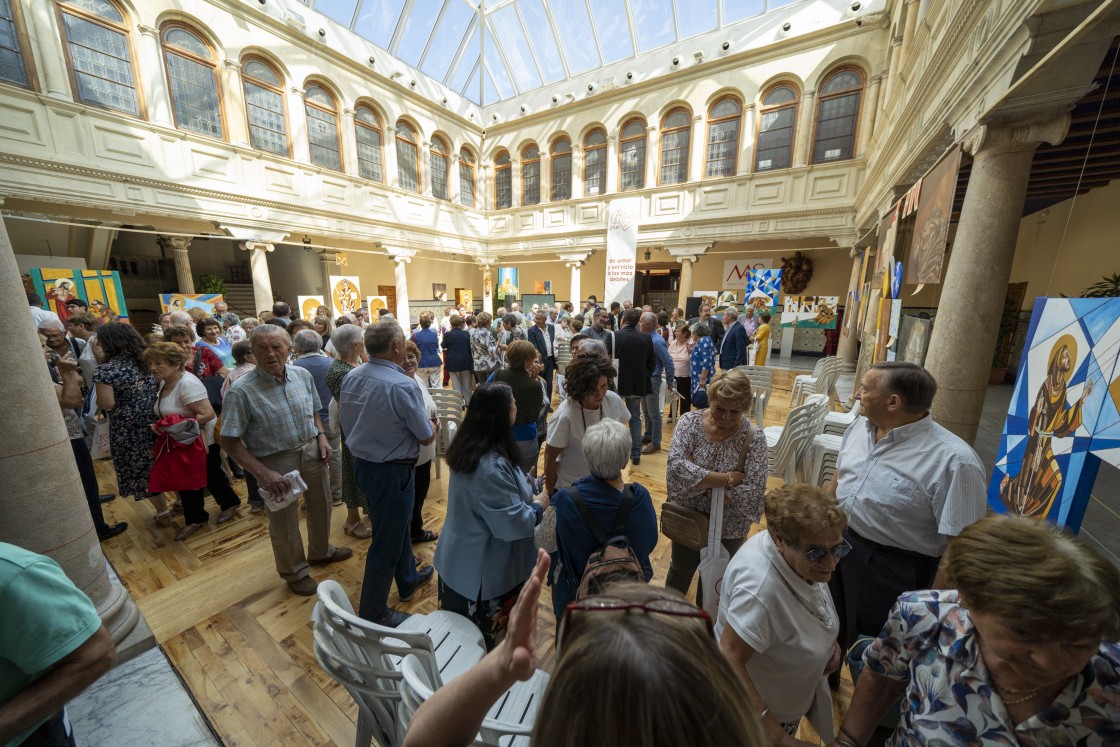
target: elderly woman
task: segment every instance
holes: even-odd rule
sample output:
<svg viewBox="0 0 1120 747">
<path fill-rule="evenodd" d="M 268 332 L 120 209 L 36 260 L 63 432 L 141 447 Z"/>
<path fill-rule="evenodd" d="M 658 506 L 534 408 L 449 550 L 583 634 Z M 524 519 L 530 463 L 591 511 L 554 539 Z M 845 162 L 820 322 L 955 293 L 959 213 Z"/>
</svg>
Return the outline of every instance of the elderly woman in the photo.
<svg viewBox="0 0 1120 747">
<path fill-rule="evenodd" d="M 542 410 L 546 405 L 544 392 L 538 374 L 541 369 L 539 354 L 535 346 L 527 340 L 519 339 L 512 343 L 507 352 L 507 365 L 494 373 L 493 381 L 504 383 L 510 387 L 517 404 L 517 418 L 513 426 L 514 437 L 519 451 L 518 466 L 527 474 L 536 465 L 539 454 L 537 420 Z"/>
<path fill-rule="evenodd" d="M 850 547 L 841 536 L 848 523 L 834 496 L 823 488 L 793 483 L 773 490 L 765 498 L 767 529 L 755 535 L 734 555 L 724 574 L 716 630 L 721 647 L 742 680 L 771 744 L 789 747 L 807 744 L 794 738 L 802 717 L 808 715 L 815 730 L 828 742 L 835 734 L 831 697 L 826 675 L 840 666 L 840 649 L 836 641 L 839 629 L 838 617 L 827 587 L 828 580 Z"/>
<path fill-rule="evenodd" d="M 490 328 L 492 319 L 489 313 L 482 312 L 475 318 L 474 325 L 469 331 L 473 370 L 477 383 L 482 384 L 499 365 L 499 358 L 497 338 Z"/>
<path fill-rule="evenodd" d="M 111 456 L 120 496 L 132 495 L 137 501 L 149 499 L 155 510 L 155 523 L 166 528 L 173 524 L 163 493 L 149 494 L 148 483 L 153 461 L 153 450 L 157 436 L 150 427 L 155 422 L 154 407 L 157 395 L 157 383 L 141 357 L 147 345 L 131 325 L 114 322 L 101 326 L 97 338 L 100 364 L 94 374 L 97 406 L 109 415 Z"/>
<path fill-rule="evenodd" d="M 336 349 L 335 359 L 326 371 L 326 382 L 335 403 L 339 401 L 342 382 L 346 374 L 367 360 L 368 356 L 364 346 L 362 329 L 354 324 L 348 323 L 336 328 L 331 340 Z M 345 534 L 360 539 L 369 539 L 373 533 L 368 525 L 362 523 L 360 510 L 366 508 L 366 501 L 356 482 L 354 458 L 345 441 L 345 436 L 341 434 L 341 445 L 342 499 L 347 508 L 347 517 L 343 527 Z"/>
<path fill-rule="evenodd" d="M 222 324 L 217 319 L 207 318 L 196 323 L 195 329 L 198 339 L 197 345 L 208 349 L 216 355 L 221 362 L 223 367 L 233 366 L 232 345 L 223 335 Z"/>
<path fill-rule="evenodd" d="M 556 514 L 556 526 L 560 566 L 554 575 L 553 606 L 558 620 L 574 596 L 582 578 L 587 560 L 601 546 L 585 517 L 585 509 L 593 517 L 602 536 L 608 539 L 624 534 L 642 566 L 647 582 L 654 574 L 648 557 L 658 542 L 657 517 L 649 492 L 638 483 L 624 484 L 621 472 L 628 462 L 631 440 L 628 426 L 613 420 L 607 420 L 588 427 L 582 443 L 583 453 L 591 474 L 557 491 L 553 498 Z M 626 507 L 625 521 L 620 528 L 616 523 L 625 503 Z"/>
<path fill-rule="evenodd" d="M 673 333 L 673 338 L 668 345 L 668 351 L 674 363 L 675 389 L 681 399 L 680 410 L 681 414 L 688 412 L 691 408 L 691 366 L 692 336 L 687 322 L 682 321 L 677 323 Z"/>
<path fill-rule="evenodd" d="M 446 519 L 433 564 L 439 575 L 438 594 L 441 608 L 469 617 L 480 629 L 489 650 L 503 638 L 510 608 L 533 571 L 536 554 L 533 532 L 550 500 L 545 492 L 533 497 L 529 478 L 517 467 L 518 453 L 511 429 L 517 415 L 517 404 L 510 387 L 499 382 L 480 385 L 446 457 L 450 471 Z"/>
<path fill-rule="evenodd" d="M 413 332 L 411 340 L 420 351 L 418 375 L 423 382 L 422 388 L 437 388 L 441 387 L 440 376 L 441 361 L 439 333 L 432 327 L 433 313 L 426 311 L 419 315 L 419 327 Z"/>
<path fill-rule="evenodd" d="M 701 409 L 708 406 L 706 394 L 706 389 L 715 372 L 715 346 L 710 336 L 710 328 L 705 322 L 697 322 L 691 326 L 692 346 L 690 353 L 690 404 L 694 404 Z M 696 396 L 699 391 L 700 397 Z"/>
<path fill-rule="evenodd" d="M 732 556 L 738 551 L 752 524 L 758 522 L 762 514 L 768 467 L 766 439 L 761 429 L 751 423 L 746 414 L 752 406 L 751 383 L 744 372 L 735 369 L 718 375 L 707 388 L 710 407 L 682 415 L 676 425 L 668 459 L 666 477 L 667 501 L 704 513 L 710 512 L 711 488 L 724 488 L 726 501 L 721 536 L 724 546 Z M 686 594 L 700 560 L 700 552 L 673 541 L 666 585 Z M 751 441 L 742 472 L 737 470 L 749 437 Z M 699 589 L 698 602 L 703 603 Z"/>
<path fill-rule="evenodd" d="M 1120 573 L 1110 561 L 1091 548 L 1051 526 L 1024 519 L 992 515 L 964 529 L 949 546 L 946 568 L 950 589 L 910 592 L 899 597 L 881 634 L 864 652 L 865 665 L 834 746 L 859 747 L 867 743 L 886 710 L 902 696 L 901 723 L 888 743 L 897 747 L 939 744 L 1048 745 L 1117 745 L 1120 709 Z"/>
<path fill-rule="evenodd" d="M 241 500 L 233 490 L 221 465 L 221 449 L 214 436 L 216 416 L 201 380 L 183 369 L 188 356 L 179 345 L 168 342 L 156 342 L 144 351 L 143 359 L 152 375 L 159 383 L 158 395 L 153 409 L 157 420 L 169 415 L 178 415 L 197 420 L 207 449 L 207 488 L 178 491 L 184 514 L 184 526 L 175 536 L 176 541 L 181 541 L 191 536 L 208 523 L 209 516 L 204 506 L 204 490 L 208 489 L 222 510 L 217 519 L 219 525 L 235 518 Z"/>
<path fill-rule="evenodd" d="M 525 334 L 521 327 L 520 322 L 519 315 L 514 313 L 506 313 L 501 320 L 501 325 L 499 349 L 504 353 L 508 348 L 512 344 L 516 341 L 526 339 Z"/>
<path fill-rule="evenodd" d="M 415 468 L 414 489 L 414 498 L 410 531 L 412 544 L 436 541 L 439 537 L 439 533 L 424 529 L 423 522 L 423 508 L 430 487 L 432 463 L 435 457 L 436 443 L 434 439 L 430 444 L 421 444 Z M 410 341 L 406 345 L 406 356 L 403 368 L 406 375 L 410 376 L 416 381 L 423 399 L 428 419 L 438 422 L 437 406 L 428 390 L 426 383 L 420 373 L 419 362 L 422 356 L 421 350 L 414 342 Z"/>
<path fill-rule="evenodd" d="M 188 357 L 185 368 L 200 379 L 207 378 L 219 375 L 224 377 L 228 374 L 228 370 L 222 360 L 215 354 L 211 348 L 203 344 L 195 345 L 191 329 L 185 325 L 173 324 L 165 332 L 163 340 L 177 344 L 186 352 Z"/>
<path fill-rule="evenodd" d="M 629 425 L 629 412 L 623 400 L 611 387 L 616 373 L 606 356 L 595 353 L 578 353 L 573 346 L 573 360 L 568 364 L 565 385 L 567 397 L 558 407 L 550 421 L 546 440 L 544 476 L 546 489 L 551 495 L 559 488 L 571 485 L 590 472 L 582 447 L 584 435 L 590 426 L 610 419 Z M 588 346 L 595 342 L 577 337 L 572 339 L 571 344 Z"/>
<path fill-rule="evenodd" d="M 471 336 L 468 331 L 464 329 L 464 319 L 455 312 L 450 318 L 450 330 L 444 334 L 441 344 L 446 356 L 446 368 L 452 388 L 462 396 L 465 403 L 469 403 L 473 389 L 472 375 L 473 371 L 472 348 Z"/>
</svg>

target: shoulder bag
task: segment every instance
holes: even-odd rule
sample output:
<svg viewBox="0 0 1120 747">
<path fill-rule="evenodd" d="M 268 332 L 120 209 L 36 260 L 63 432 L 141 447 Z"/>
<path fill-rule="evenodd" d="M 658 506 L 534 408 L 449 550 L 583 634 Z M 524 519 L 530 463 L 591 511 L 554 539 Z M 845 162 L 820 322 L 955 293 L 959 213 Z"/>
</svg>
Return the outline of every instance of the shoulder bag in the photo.
<svg viewBox="0 0 1120 747">
<path fill-rule="evenodd" d="M 202 383 L 206 389 L 208 401 L 210 402 L 216 414 L 220 414 L 222 409 L 222 403 L 223 399 L 221 390 L 225 380 L 221 375 L 212 375 L 204 378 L 201 374 L 203 364 L 202 360 L 204 347 L 199 342 L 196 346 L 195 364 L 192 372 Z"/>
<path fill-rule="evenodd" d="M 709 514 L 691 509 L 667 501 L 662 505 L 661 520 L 661 532 L 672 541 L 692 550 L 700 550 L 708 546 L 709 524 Z M 746 458 L 753 444 L 756 426 L 751 424 L 735 471 L 744 471 Z"/>
</svg>

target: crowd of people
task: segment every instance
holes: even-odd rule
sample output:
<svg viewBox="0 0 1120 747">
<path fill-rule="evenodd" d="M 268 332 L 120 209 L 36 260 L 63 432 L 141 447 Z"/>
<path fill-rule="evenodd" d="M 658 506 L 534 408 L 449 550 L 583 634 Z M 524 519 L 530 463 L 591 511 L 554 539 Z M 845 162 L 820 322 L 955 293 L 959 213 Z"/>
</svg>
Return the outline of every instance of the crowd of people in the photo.
<svg viewBox="0 0 1120 747">
<path fill-rule="evenodd" d="M 178 541 L 210 526 L 206 491 L 220 508 L 214 526 L 236 518 L 242 502 L 232 485 L 243 476 L 251 512 L 266 511 L 276 571 L 296 595 L 316 594 L 311 568 L 349 559 L 353 551 L 330 542 L 332 508 L 346 506 L 345 535 L 369 542 L 357 614 L 383 627 L 399 627 L 410 615 L 390 605 L 392 588 L 404 603 L 435 578 L 439 606 L 472 620 L 490 651 L 479 664 L 438 690 L 414 715 L 405 744 L 470 744 L 489 706 L 514 682 L 532 675 L 541 589 L 550 584 L 557 632 L 557 664 L 536 719 L 533 744 L 697 743 L 799 747 L 802 721 L 834 747 L 949 744 L 1120 744 L 1120 574 L 1106 559 L 1053 528 L 987 513 L 984 470 L 973 449 L 929 416 L 937 384 L 926 370 L 910 363 L 875 363 L 859 382 L 860 415 L 843 436 L 834 480 L 824 487 L 790 483 L 767 491 L 767 441 L 752 415 L 752 383 L 742 368 L 755 345 L 764 362 L 769 315 L 729 308 L 717 319 L 705 305 L 697 318 L 630 305 L 509 309 L 491 314 L 449 307 L 439 322 L 426 312 L 408 334 L 391 314 L 293 319 L 287 303 L 244 322 L 224 308 L 172 312 L 148 336 L 119 321 L 99 326 L 77 310 L 58 325 L 29 299 L 96 528 L 104 540 L 127 529 L 105 523 L 86 434 L 98 411 L 107 414 L 117 493 L 150 502 L 156 527 L 173 527 Z M 647 487 L 626 479 L 626 468 L 662 448 L 663 392 L 680 396 L 681 411 L 667 449 L 664 502 L 702 517 L 721 505 L 722 524 L 713 535 L 729 556 L 717 600 L 688 597 L 704 555 L 693 544 L 672 536 L 665 588 L 650 584 L 659 532 L 655 498 Z M 464 415 L 446 444 L 447 506 L 443 526 L 425 528 L 424 505 L 441 424 L 430 390 L 449 387 L 462 396 Z M 845 660 L 858 678 L 852 703 L 837 723 L 831 698 Z M 168 459 L 188 451 L 194 467 L 187 481 Z M 434 564 L 424 567 L 413 546 L 435 541 Z"/>
</svg>

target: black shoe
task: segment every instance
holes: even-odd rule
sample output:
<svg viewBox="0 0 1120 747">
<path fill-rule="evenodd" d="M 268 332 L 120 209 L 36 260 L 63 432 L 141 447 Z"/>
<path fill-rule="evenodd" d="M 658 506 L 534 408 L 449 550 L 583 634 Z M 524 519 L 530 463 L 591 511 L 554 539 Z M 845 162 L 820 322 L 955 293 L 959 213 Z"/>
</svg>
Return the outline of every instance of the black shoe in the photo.
<svg viewBox="0 0 1120 747">
<path fill-rule="evenodd" d="M 639 465 L 640 463 L 640 456 L 635 456 L 637 457 L 631 457 L 631 461 L 632 465 Z"/>
<path fill-rule="evenodd" d="M 398 588 L 399 597 L 402 602 L 406 602 L 410 601 L 418 590 L 432 580 L 434 573 L 434 568 L 430 565 L 418 571 L 418 581 L 415 587 L 411 591 L 405 592 L 401 592 Z"/>
<path fill-rule="evenodd" d="M 103 529 L 98 531 L 99 541 L 104 541 L 112 538 L 122 533 L 127 530 L 128 526 L 127 522 L 122 522 L 112 525 L 108 525 Z"/>
<path fill-rule="evenodd" d="M 397 628 L 412 615 L 390 608 L 380 619 L 374 621 L 375 624 L 391 628 Z"/>
<path fill-rule="evenodd" d="M 113 501 L 118 497 L 114 494 L 100 494 L 99 499 L 100 503 L 107 503 Z"/>
</svg>

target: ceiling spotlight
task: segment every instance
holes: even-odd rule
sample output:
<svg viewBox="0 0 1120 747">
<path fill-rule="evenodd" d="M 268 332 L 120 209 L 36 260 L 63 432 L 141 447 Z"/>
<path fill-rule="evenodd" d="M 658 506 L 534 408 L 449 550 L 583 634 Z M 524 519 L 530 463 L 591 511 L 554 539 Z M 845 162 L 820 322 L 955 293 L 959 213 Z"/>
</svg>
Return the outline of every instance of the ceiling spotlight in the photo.
<svg viewBox="0 0 1120 747">
<path fill-rule="evenodd" d="M 790 22 L 786 22 L 781 26 L 782 31 L 786 32 L 790 31 L 792 26 Z"/>
<path fill-rule="evenodd" d="M 588 93 L 592 93 L 595 89 L 595 84 L 593 83 L 588 83 L 587 85 L 587 89 Z"/>
<path fill-rule="evenodd" d="M 634 75 L 632 71 L 628 71 L 626 74 L 626 79 L 628 80 L 632 80 Z"/>
<path fill-rule="evenodd" d="M 258 0 L 261 5 L 265 5 L 267 1 L 268 0 Z"/>
<path fill-rule="evenodd" d="M 553 104 L 557 104 L 559 101 L 559 97 L 558 95 L 554 95 L 550 98 Z"/>
<path fill-rule="evenodd" d="M 726 41 L 722 43 L 721 48 L 725 52 L 729 50 L 730 46 L 730 41 Z"/>
<path fill-rule="evenodd" d="M 856 2 L 852 2 L 850 7 L 853 12 L 857 12 L 859 11 L 861 7 L 861 3 L 857 0 Z"/>
<path fill-rule="evenodd" d="M 441 100 L 441 103 L 445 105 L 448 103 L 448 99 L 445 95 Z"/>
<path fill-rule="evenodd" d="M 417 82 L 415 79 L 411 79 L 409 86 L 414 88 L 417 84 Z"/>
<path fill-rule="evenodd" d="M 376 63 L 376 59 L 373 55 L 368 58 L 368 62 L 370 66 L 374 66 Z"/>
<path fill-rule="evenodd" d="M 528 108 L 524 105 L 521 105 L 520 107 L 520 111 L 522 114 L 526 113 L 527 109 Z"/>
<path fill-rule="evenodd" d="M 325 38 L 326 34 L 326 32 L 325 28 L 319 28 L 318 30 L 318 34 L 321 38 Z"/>
<path fill-rule="evenodd" d="M 496 122 L 498 119 L 499 118 L 497 113 L 494 113 L 492 116 L 492 120 Z"/>
<path fill-rule="evenodd" d="M 680 58 L 677 56 L 675 56 L 672 61 L 672 66 L 675 67 L 679 66 L 680 62 Z"/>
</svg>

